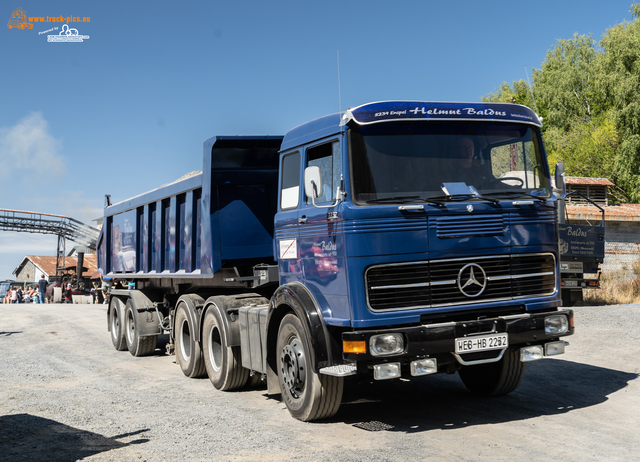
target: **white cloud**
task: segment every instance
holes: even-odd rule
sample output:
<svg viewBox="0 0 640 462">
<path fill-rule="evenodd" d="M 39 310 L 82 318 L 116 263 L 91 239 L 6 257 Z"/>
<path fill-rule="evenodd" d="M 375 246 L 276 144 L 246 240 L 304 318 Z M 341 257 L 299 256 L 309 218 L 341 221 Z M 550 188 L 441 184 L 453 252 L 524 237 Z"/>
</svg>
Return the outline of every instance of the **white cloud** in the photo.
<svg viewBox="0 0 640 462">
<path fill-rule="evenodd" d="M 5 177 L 16 174 L 22 174 L 22 170 L 30 173 L 45 174 L 64 173 L 64 160 L 58 153 L 61 147 L 61 141 L 55 138 L 50 132 L 48 123 L 40 112 L 33 112 L 11 127 L 0 127 L 0 175 Z"/>
<path fill-rule="evenodd" d="M 55 256 L 57 248 L 57 237 L 53 235 L 48 235 L 0 231 L 0 280 L 9 279 L 15 279 L 13 272 L 25 257 L 27 255 Z M 67 241 L 67 249 L 73 248 L 74 243 Z"/>
</svg>

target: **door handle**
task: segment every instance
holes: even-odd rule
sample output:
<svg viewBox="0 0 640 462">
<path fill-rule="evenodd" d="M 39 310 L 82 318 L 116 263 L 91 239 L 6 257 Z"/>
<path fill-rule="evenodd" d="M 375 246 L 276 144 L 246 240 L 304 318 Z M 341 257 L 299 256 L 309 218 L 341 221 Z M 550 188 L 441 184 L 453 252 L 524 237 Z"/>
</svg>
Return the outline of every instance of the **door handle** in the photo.
<svg viewBox="0 0 640 462">
<path fill-rule="evenodd" d="M 299 224 L 306 224 L 307 220 L 307 217 L 305 216 L 303 216 L 299 218 L 298 219 Z"/>
</svg>

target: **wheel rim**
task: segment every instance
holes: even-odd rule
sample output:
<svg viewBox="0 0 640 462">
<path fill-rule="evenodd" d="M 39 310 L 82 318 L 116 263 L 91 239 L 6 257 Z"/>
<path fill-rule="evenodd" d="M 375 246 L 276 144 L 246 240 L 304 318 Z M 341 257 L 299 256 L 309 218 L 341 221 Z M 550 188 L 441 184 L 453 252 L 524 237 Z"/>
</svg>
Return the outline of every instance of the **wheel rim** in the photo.
<svg viewBox="0 0 640 462">
<path fill-rule="evenodd" d="M 181 323 L 180 330 L 179 329 L 180 335 L 180 340 L 181 354 L 184 360 L 188 362 L 190 358 L 190 347 L 191 349 L 190 336 L 189 325 L 186 319 L 183 319 Z"/>
<path fill-rule="evenodd" d="M 211 364 L 215 372 L 219 372 L 222 366 L 222 346 L 221 341 L 220 332 L 216 325 L 212 325 L 209 332 L 208 339 L 209 339 L 208 352 Z"/>
<path fill-rule="evenodd" d="M 130 345 L 133 344 L 134 339 L 135 335 L 135 323 L 133 318 L 133 314 L 132 310 L 128 310 L 127 313 L 126 325 L 127 339 Z"/>
<path fill-rule="evenodd" d="M 285 386 L 294 398 L 298 398 L 303 394 L 305 386 L 306 360 L 302 344 L 298 338 L 293 338 L 288 344 L 283 347 L 280 359 L 280 363 L 283 381 Z"/>
</svg>

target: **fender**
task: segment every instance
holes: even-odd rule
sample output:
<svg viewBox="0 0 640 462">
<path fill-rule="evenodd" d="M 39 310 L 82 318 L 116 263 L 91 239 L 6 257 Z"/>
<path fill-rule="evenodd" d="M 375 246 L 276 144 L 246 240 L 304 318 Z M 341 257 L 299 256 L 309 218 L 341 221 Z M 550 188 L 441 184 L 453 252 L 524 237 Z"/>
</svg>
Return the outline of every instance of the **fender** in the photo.
<svg viewBox="0 0 640 462">
<path fill-rule="evenodd" d="M 197 311 L 196 304 L 201 306 L 204 304 L 204 300 L 201 296 L 194 294 L 188 294 L 180 297 L 176 303 L 176 311 L 180 302 L 184 302 L 184 305 L 189 324 L 192 329 L 190 334 L 194 337 L 194 341 L 199 342 L 201 339 L 201 316 Z M 172 327 L 172 338 L 176 339 L 175 330 L 175 324 Z M 175 315 L 173 318 L 175 322 Z"/>
<path fill-rule="evenodd" d="M 229 310 L 237 309 L 251 304 L 264 305 L 270 303 L 267 299 L 257 294 L 242 294 L 233 296 L 218 295 L 209 297 L 205 303 L 205 307 L 202 314 L 202 320 L 207 310 L 213 309 L 217 311 L 224 325 L 224 332 L 228 334 L 228 338 L 225 339 L 228 347 L 241 346 L 241 340 L 239 322 L 232 320 L 229 316 Z"/>
<path fill-rule="evenodd" d="M 131 300 L 136 318 L 136 327 L 139 336 L 148 336 L 159 335 L 163 333 L 160 323 L 155 310 L 153 298 L 158 298 L 157 294 L 148 291 L 134 290 L 113 290 L 110 296 L 116 296 L 121 299 L 125 307 L 127 300 Z M 108 309 L 111 310 L 111 302 Z"/>
<path fill-rule="evenodd" d="M 320 367 L 330 366 L 334 364 L 331 348 L 331 341 L 319 307 L 314 297 L 304 285 L 298 282 L 294 282 L 279 287 L 271 298 L 267 320 L 267 371 L 268 393 L 279 393 L 277 374 L 276 344 L 279 325 L 283 318 L 291 309 L 302 322 L 305 332 L 310 340 L 311 358 L 311 367 L 316 374 Z"/>
</svg>

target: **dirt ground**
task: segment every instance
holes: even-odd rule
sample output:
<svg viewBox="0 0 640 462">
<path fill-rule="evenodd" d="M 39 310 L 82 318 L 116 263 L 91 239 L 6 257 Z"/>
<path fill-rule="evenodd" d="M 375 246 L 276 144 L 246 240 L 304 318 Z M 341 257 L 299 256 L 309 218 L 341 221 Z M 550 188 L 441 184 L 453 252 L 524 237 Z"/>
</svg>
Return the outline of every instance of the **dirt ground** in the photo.
<svg viewBox="0 0 640 462">
<path fill-rule="evenodd" d="M 521 387 L 506 397 L 489 399 L 475 397 L 467 392 L 456 374 L 379 382 L 347 382 L 339 414 L 327 422 L 303 423 L 292 419 L 281 401 L 267 398 L 264 387 L 229 393 L 216 391 L 207 379 L 187 379 L 175 363 L 175 357 L 161 354 L 139 359 L 113 349 L 106 327 L 106 306 L 102 305 L 0 305 L 0 346 L 4 354 L 0 371 L 0 461 L 38 460 L 145 461 L 291 460 L 336 461 L 436 460 L 457 461 L 634 461 L 640 452 L 640 359 L 640 305 L 576 308 L 576 331 L 564 356 L 530 363 Z"/>
</svg>

